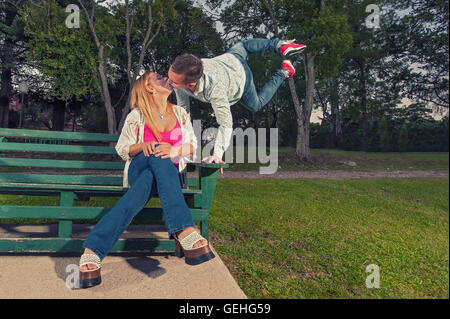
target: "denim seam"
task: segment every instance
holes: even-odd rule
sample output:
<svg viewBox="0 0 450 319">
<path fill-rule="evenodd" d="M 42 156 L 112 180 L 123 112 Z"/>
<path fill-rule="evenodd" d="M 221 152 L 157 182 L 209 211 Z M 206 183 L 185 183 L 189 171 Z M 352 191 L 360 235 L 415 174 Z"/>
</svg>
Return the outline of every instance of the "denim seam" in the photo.
<svg viewBox="0 0 450 319">
<path fill-rule="evenodd" d="M 89 246 L 91 245 L 86 245 L 86 242 L 82 247 L 86 249 L 86 248 L 94 252 L 100 259 L 102 261 L 104 258 L 105 257 L 103 253 L 102 253 L 96 248 Z"/>
<path fill-rule="evenodd" d="M 187 224 L 174 229 L 173 231 L 169 232 L 168 231 L 169 237 L 169 239 L 174 238 L 174 234 L 179 231 L 183 230 L 189 227 L 193 227 L 196 225 L 193 223 L 191 224 Z"/>
<path fill-rule="evenodd" d="M 156 173 L 154 174 L 157 181 L 157 185 L 161 185 L 160 182 L 160 177 L 158 173 L 159 172 L 159 168 L 157 167 L 153 167 L 149 162 L 149 165 L 154 172 Z M 168 204 L 166 200 L 164 194 L 161 198 L 161 193 L 159 192 L 158 193 L 163 209 L 168 206 Z M 164 214 L 164 219 L 166 223 L 166 225 L 171 225 L 173 224 L 173 220 L 171 219 L 170 214 Z M 159 187 L 158 186 L 158 191 L 159 191 Z M 154 156 L 153 154 L 150 156 Z"/>
<path fill-rule="evenodd" d="M 193 223 L 188 223 L 190 224 L 186 224 L 173 228 L 172 227 L 169 231 L 168 229 L 169 236 L 176 232 L 184 229 L 188 227 L 193 227 L 196 225 Z"/>
</svg>

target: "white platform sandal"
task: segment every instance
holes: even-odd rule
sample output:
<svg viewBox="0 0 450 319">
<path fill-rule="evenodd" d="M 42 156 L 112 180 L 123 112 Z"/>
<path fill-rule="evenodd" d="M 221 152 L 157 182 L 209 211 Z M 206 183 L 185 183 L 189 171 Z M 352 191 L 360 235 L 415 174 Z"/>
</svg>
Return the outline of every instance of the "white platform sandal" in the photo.
<svg viewBox="0 0 450 319">
<path fill-rule="evenodd" d="M 176 244 L 176 248 L 175 255 L 180 258 L 185 257 L 185 262 L 190 265 L 197 265 L 204 262 L 214 258 L 215 256 L 208 244 L 198 247 L 193 247 L 195 243 L 201 240 L 207 240 L 196 231 L 193 231 L 192 233 L 188 235 L 180 241 L 176 235 L 174 234 Z"/>
<path fill-rule="evenodd" d="M 80 269 L 79 275 L 80 281 L 79 279 L 80 288 L 89 288 L 101 284 L 101 275 L 100 271 L 101 267 L 101 263 L 100 259 L 97 255 L 93 254 L 83 254 L 80 259 L 79 265 Z M 98 268 L 86 270 L 81 270 L 81 267 L 88 264 L 93 264 Z"/>
</svg>

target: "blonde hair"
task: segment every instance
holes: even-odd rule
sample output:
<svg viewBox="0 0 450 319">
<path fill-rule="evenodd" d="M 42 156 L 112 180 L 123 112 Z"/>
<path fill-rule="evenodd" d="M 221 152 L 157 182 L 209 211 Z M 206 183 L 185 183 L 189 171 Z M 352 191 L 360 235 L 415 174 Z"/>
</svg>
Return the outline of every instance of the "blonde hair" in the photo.
<svg viewBox="0 0 450 319">
<path fill-rule="evenodd" d="M 149 81 L 149 77 L 153 72 L 148 71 L 137 79 L 132 89 L 131 101 L 130 105 L 131 109 L 138 109 L 144 117 L 144 121 L 151 130 L 159 142 L 161 141 L 161 135 L 154 120 L 152 116 L 151 109 L 153 107 L 152 102 L 150 97 L 151 93 L 146 90 L 146 85 Z M 168 103 L 167 111 L 169 114 L 173 113 L 173 107 L 171 103 Z"/>
</svg>

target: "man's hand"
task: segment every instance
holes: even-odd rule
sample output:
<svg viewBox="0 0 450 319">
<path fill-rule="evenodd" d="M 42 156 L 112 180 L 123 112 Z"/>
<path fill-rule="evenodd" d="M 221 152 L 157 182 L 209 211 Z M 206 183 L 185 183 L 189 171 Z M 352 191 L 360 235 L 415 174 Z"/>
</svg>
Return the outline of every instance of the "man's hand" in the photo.
<svg viewBox="0 0 450 319">
<path fill-rule="evenodd" d="M 221 159 L 218 157 L 214 155 L 210 156 L 209 156 L 202 159 L 202 162 L 211 163 L 216 163 L 225 164 L 225 162 Z M 223 168 L 220 168 L 220 172 L 223 176 Z"/>
</svg>

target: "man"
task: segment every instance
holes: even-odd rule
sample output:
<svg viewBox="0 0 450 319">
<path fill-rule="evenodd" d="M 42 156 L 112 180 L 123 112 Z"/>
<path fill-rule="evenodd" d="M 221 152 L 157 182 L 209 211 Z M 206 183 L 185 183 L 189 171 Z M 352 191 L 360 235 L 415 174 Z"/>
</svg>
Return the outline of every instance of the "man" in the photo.
<svg viewBox="0 0 450 319">
<path fill-rule="evenodd" d="M 189 112 L 189 97 L 193 97 L 201 101 L 211 103 L 219 127 L 214 146 L 213 155 L 201 160 L 210 163 L 225 163 L 222 159 L 224 153 L 229 146 L 232 134 L 232 115 L 229 107 L 241 100 L 249 110 L 256 112 L 268 103 L 286 78 L 292 77 L 295 73 L 294 65 L 287 58 L 300 53 L 307 47 L 303 44 L 297 44 L 292 40 L 282 40 L 276 39 L 252 39 L 239 42 L 224 54 L 210 59 L 202 59 L 190 54 L 183 54 L 175 59 L 168 72 L 168 81 L 175 90 L 178 105 L 183 107 Z M 281 54 L 284 59 L 280 69 L 276 71 L 269 82 L 257 93 L 252 73 L 246 61 L 249 54 L 262 52 L 269 51 Z"/>
</svg>

